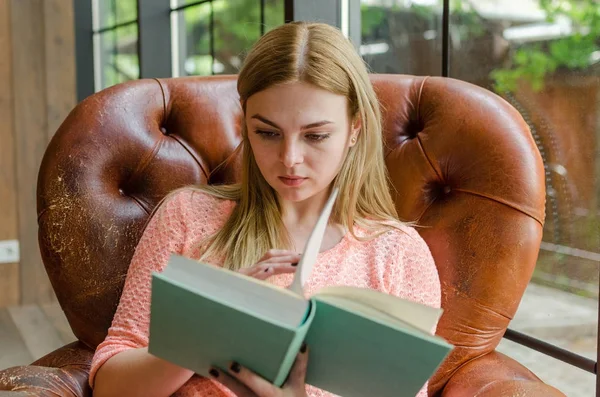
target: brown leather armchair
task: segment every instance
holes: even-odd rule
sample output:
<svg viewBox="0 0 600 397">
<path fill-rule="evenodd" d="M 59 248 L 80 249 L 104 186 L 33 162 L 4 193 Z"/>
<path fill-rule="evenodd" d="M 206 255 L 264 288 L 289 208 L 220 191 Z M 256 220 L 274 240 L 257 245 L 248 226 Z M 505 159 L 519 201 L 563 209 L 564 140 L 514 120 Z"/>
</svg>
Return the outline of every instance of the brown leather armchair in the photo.
<svg viewBox="0 0 600 397">
<path fill-rule="evenodd" d="M 494 351 L 518 306 L 535 265 L 541 239 L 545 205 L 544 167 L 528 128 L 518 112 L 495 94 L 467 83 L 447 78 L 397 75 L 371 75 L 383 106 L 386 163 L 390 172 L 398 212 L 403 220 L 417 220 L 423 227 L 418 229 L 429 245 L 439 269 L 442 284 L 444 313 L 437 332 L 457 347 L 430 381 L 430 395 L 454 396 L 563 396 L 559 391 L 541 382 L 534 374 L 509 357 Z M 188 184 L 226 183 L 235 181 L 238 176 L 241 110 L 235 87 L 235 75 L 209 78 L 192 77 L 156 80 L 138 80 L 107 89 L 82 101 L 62 124 L 47 149 L 39 172 L 38 193 L 39 239 L 44 263 L 59 301 L 78 340 L 28 365 L 0 371 L 0 389 L 40 396 L 91 396 L 87 379 L 94 348 L 103 340 L 115 312 L 133 251 L 153 208 L 169 191 Z"/>
</svg>

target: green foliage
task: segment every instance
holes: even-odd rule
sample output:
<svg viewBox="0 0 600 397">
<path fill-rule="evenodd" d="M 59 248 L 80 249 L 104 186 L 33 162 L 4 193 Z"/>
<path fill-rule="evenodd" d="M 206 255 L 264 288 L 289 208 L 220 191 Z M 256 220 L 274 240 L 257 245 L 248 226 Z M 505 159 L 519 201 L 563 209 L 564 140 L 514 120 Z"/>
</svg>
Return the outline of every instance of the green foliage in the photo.
<svg viewBox="0 0 600 397">
<path fill-rule="evenodd" d="M 261 32 L 260 21 L 260 3 L 256 0 L 215 0 L 215 1 L 193 6 L 181 11 L 185 34 L 186 50 L 185 56 L 188 64 L 192 66 L 193 74 L 211 74 L 211 68 L 212 62 L 210 49 L 211 37 L 210 17 L 212 8 L 214 24 L 214 35 L 213 39 L 215 60 L 224 66 L 222 73 L 236 73 L 238 64 L 235 60 L 242 60 L 245 52 L 250 48 L 259 37 Z M 105 27 L 137 18 L 137 0 L 113 0 L 115 7 L 107 7 Z M 265 0 L 265 32 L 284 23 L 284 0 Z M 129 40 L 137 34 L 137 26 L 134 24 L 117 30 L 117 40 Z M 128 57 L 123 54 L 117 54 L 118 63 Z"/>
<path fill-rule="evenodd" d="M 215 60 L 224 66 L 222 73 L 238 73 L 236 60 L 242 60 L 246 51 L 252 46 L 260 36 L 261 31 L 260 20 L 260 2 L 253 0 L 217 0 L 212 2 L 212 8 L 214 24 L 214 35 L 213 39 L 215 55 Z M 211 38 L 210 19 L 211 6 L 209 2 L 201 6 L 191 8 L 184 12 L 185 23 L 188 45 L 188 59 L 195 65 L 193 74 L 210 74 L 210 42 Z M 265 5 L 265 32 L 284 23 L 284 0 L 266 0 Z"/>
<path fill-rule="evenodd" d="M 363 4 L 361 6 L 361 33 L 363 37 L 369 35 L 373 30 L 382 25 L 386 15 L 386 12 L 384 8 L 375 6 L 370 6 Z"/>
<path fill-rule="evenodd" d="M 540 0 L 540 6 L 547 14 L 547 20 L 551 22 L 561 15 L 569 18 L 572 21 L 576 34 L 550 42 L 543 46 L 539 44 L 523 45 L 515 51 L 510 68 L 492 70 L 490 77 L 494 80 L 494 89 L 498 92 L 514 91 L 522 80 L 528 82 L 535 91 L 543 89 L 546 76 L 561 68 L 572 70 L 582 70 L 590 67 L 590 58 L 592 53 L 599 50 L 598 41 L 600 37 L 600 3 L 587 0 Z"/>
<path fill-rule="evenodd" d="M 516 90 L 518 82 L 522 79 L 529 81 L 535 91 L 542 89 L 546 74 L 554 72 L 558 66 L 558 62 L 544 51 L 543 51 L 539 45 L 527 49 L 523 48 L 518 50 L 513 57 L 514 68 L 510 69 L 504 69 L 494 70 L 491 75 L 495 82 L 495 87 L 498 92 L 512 91 Z"/>
<path fill-rule="evenodd" d="M 412 3 L 408 6 L 404 6 L 401 2 L 394 3 L 390 6 L 375 6 L 361 5 L 361 31 L 363 37 L 373 35 L 374 30 L 387 24 L 386 20 L 392 13 L 409 13 L 416 19 L 422 21 L 441 21 L 442 15 L 442 0 L 437 5 L 423 5 Z M 460 0 L 452 0 L 450 3 L 450 11 L 452 19 L 451 23 L 461 39 L 470 38 L 470 39 L 479 37 L 485 33 L 485 29 L 480 18 L 473 9 L 468 1 Z M 390 35 L 396 32 L 389 32 Z"/>
</svg>

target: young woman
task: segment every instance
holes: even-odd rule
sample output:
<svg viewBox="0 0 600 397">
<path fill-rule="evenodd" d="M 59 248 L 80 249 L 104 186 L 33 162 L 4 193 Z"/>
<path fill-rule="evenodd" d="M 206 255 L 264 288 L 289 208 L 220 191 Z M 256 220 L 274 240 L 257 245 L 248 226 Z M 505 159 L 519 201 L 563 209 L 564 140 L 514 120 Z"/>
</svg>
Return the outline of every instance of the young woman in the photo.
<svg viewBox="0 0 600 397">
<path fill-rule="evenodd" d="M 210 380 L 147 353 L 151 272 L 164 270 L 171 252 L 235 270 L 285 288 L 291 281 L 299 255 L 333 187 L 340 189 L 317 261 L 305 288 L 307 294 L 329 285 L 349 285 L 374 289 L 436 307 L 440 306 L 440 283 L 436 268 L 427 245 L 413 228 L 398 221 L 389 190 L 384 159 L 379 105 L 364 64 L 352 45 L 338 30 L 325 24 L 291 23 L 272 30 L 259 40 L 248 55 L 238 78 L 238 89 L 245 122 L 242 127 L 243 149 L 243 175 L 239 185 L 215 187 L 191 187 L 178 190 L 165 199 L 149 222 L 134 254 L 119 305 L 105 341 L 97 347 L 89 379 L 95 396 L 232 396 L 327 396 L 331 394 L 304 384 L 304 377 L 310 347 L 302 349 L 284 388 L 278 388 L 234 362 L 225 370 L 213 368 Z M 418 396 L 426 396 L 426 384 Z"/>
</svg>

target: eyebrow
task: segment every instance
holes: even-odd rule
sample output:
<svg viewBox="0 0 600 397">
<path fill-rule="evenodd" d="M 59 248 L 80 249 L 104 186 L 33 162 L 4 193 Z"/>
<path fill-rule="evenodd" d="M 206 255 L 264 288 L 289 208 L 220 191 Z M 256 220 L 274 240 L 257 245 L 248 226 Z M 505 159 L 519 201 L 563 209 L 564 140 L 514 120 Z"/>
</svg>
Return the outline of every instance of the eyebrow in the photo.
<svg viewBox="0 0 600 397">
<path fill-rule="evenodd" d="M 301 130 L 303 130 L 320 127 L 321 126 L 329 124 L 333 124 L 333 122 L 328 120 L 324 120 L 317 122 L 306 125 L 301 127 Z M 256 114 L 251 117 L 252 119 L 256 119 L 262 122 L 280 130 L 282 130 L 283 129 L 273 122 L 267 119 L 259 114 Z"/>
</svg>

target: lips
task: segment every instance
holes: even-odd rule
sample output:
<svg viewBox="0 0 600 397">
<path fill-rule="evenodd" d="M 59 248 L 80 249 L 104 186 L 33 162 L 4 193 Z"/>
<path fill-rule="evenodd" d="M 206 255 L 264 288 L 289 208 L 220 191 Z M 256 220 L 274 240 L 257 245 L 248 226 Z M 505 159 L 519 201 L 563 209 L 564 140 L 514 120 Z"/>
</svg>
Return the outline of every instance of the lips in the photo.
<svg viewBox="0 0 600 397">
<path fill-rule="evenodd" d="M 300 186 L 307 178 L 296 176 L 280 176 L 279 178 L 285 185 L 294 187 L 296 186 Z"/>
</svg>

